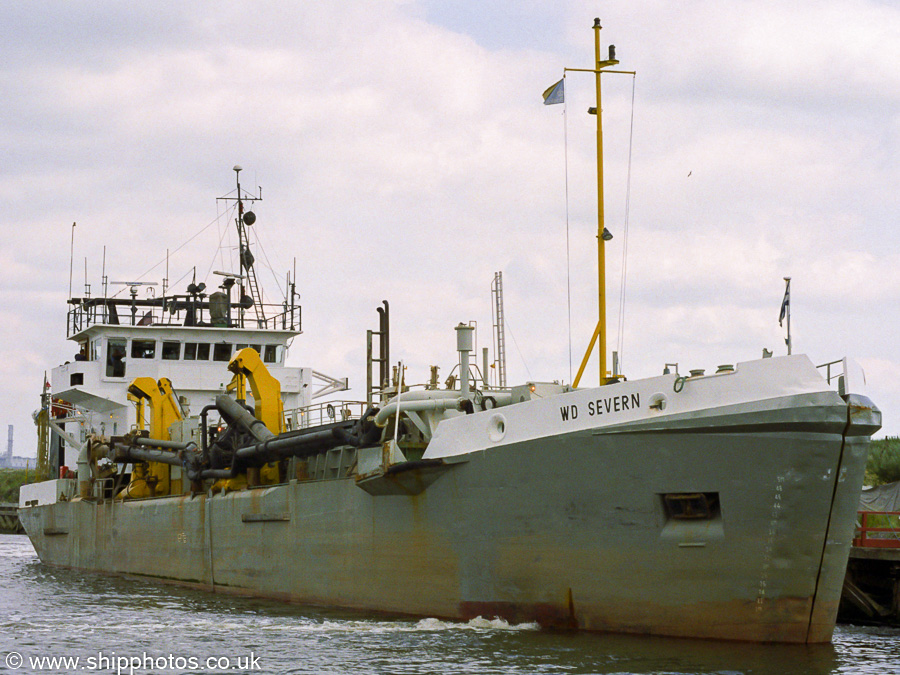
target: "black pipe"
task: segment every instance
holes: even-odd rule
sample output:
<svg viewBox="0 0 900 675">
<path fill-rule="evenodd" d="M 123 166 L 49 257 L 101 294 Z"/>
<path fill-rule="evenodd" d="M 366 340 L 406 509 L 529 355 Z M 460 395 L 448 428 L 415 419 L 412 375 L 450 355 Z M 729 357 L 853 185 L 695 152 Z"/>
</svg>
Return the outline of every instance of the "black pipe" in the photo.
<svg viewBox="0 0 900 675">
<path fill-rule="evenodd" d="M 142 437 L 138 437 L 134 441 L 136 445 L 156 447 L 171 450 L 184 450 L 191 446 L 196 448 L 196 444 L 192 442 L 184 443 L 176 441 L 155 439 Z"/>
<path fill-rule="evenodd" d="M 217 408 L 214 404 L 206 405 L 200 412 L 201 424 L 201 446 L 204 465 L 209 465 L 208 432 L 208 425 L 207 420 L 208 412 Z"/>
<path fill-rule="evenodd" d="M 247 462 L 264 463 L 275 461 L 292 456 L 301 457 L 345 444 L 344 435 L 351 432 L 356 422 L 351 420 L 297 431 L 264 440 L 258 443 L 238 449 L 235 453 L 235 460 L 240 459 Z"/>
<path fill-rule="evenodd" d="M 173 466 L 187 466 L 195 469 L 199 469 L 200 454 L 199 449 L 195 443 L 191 442 L 183 445 L 185 447 L 175 452 L 164 449 L 140 447 L 129 445 L 115 444 L 116 460 L 129 462 L 142 461 L 162 463 Z M 164 443 L 161 441 L 154 441 L 158 444 Z"/>
<path fill-rule="evenodd" d="M 380 410 L 378 407 L 371 406 L 365 412 L 355 423 L 352 431 L 347 431 L 342 427 L 336 429 L 335 434 L 342 444 L 350 445 L 356 447 L 372 446 L 378 444 L 382 435 L 382 430 L 374 424 L 374 418 Z"/>
<path fill-rule="evenodd" d="M 216 397 L 216 407 L 224 419 L 228 422 L 229 426 L 236 426 L 241 428 L 259 441 L 263 441 L 267 439 L 276 436 L 265 425 L 262 421 L 256 418 L 244 407 L 229 397 L 224 395 L 220 395 Z"/>
<path fill-rule="evenodd" d="M 377 310 L 379 314 L 379 373 L 380 377 L 379 388 L 384 389 L 390 385 L 390 334 L 389 304 L 387 300 L 383 300 L 384 307 L 378 307 Z"/>
<path fill-rule="evenodd" d="M 277 435 L 268 430 L 262 422 L 251 415 L 239 404 L 229 397 L 222 395 L 217 397 L 215 407 L 229 424 L 229 430 L 243 430 L 259 442 L 239 448 L 233 453 L 230 468 L 211 468 L 200 471 L 200 478 L 226 479 L 233 478 L 249 466 L 260 465 L 290 457 L 304 457 L 343 445 L 359 446 L 375 444 L 382 433 L 370 420 L 379 409 L 371 407 L 359 420 L 347 420 L 309 428 L 300 429 Z M 204 464 L 209 467 L 207 451 Z"/>
</svg>

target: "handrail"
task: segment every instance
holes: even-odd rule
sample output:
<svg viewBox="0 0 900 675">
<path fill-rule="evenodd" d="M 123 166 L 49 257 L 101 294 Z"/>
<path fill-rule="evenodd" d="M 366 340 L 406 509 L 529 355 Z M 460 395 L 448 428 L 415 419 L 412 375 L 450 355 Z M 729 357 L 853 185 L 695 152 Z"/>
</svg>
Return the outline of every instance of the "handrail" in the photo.
<svg viewBox="0 0 900 675">
<path fill-rule="evenodd" d="M 843 359 L 839 359 L 816 366 L 816 368 L 820 370 L 825 369 L 825 378 L 828 383 L 831 384 L 832 379 L 840 378 L 844 373 L 844 364 Z M 841 365 L 840 371 L 832 375 L 832 366 L 837 364 Z"/>
<path fill-rule="evenodd" d="M 345 421 L 361 418 L 370 404 L 364 401 L 331 400 L 299 408 L 284 411 L 284 419 L 285 429 L 289 431 L 304 428 L 313 427 L 335 422 Z"/>
<path fill-rule="evenodd" d="M 67 313 L 67 337 L 70 337 L 94 325 L 118 326 L 146 325 L 184 327 L 185 316 L 184 309 L 179 309 L 173 314 L 164 305 L 140 306 L 134 316 L 129 308 L 125 308 L 113 318 L 102 298 L 89 303 L 75 304 Z M 270 331 L 286 330 L 293 331 L 301 331 L 301 306 L 286 306 L 282 303 L 263 303 L 261 306 L 266 314 L 265 318 L 246 321 L 246 327 Z M 209 323 L 196 323 L 196 327 L 227 327 L 213 325 Z"/>
<path fill-rule="evenodd" d="M 868 511 L 859 511 L 857 525 L 852 545 L 861 548 L 879 548 L 900 549 L 900 512 Z M 894 522 L 894 526 L 869 525 L 869 520 L 874 517 L 884 518 L 883 522 Z M 869 533 L 880 533 L 872 538 Z"/>
</svg>

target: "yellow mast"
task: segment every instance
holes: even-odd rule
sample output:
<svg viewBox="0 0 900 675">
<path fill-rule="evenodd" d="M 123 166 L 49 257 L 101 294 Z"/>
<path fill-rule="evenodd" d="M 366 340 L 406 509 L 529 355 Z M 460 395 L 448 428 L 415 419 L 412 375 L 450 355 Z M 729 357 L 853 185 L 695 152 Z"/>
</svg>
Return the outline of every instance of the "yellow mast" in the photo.
<svg viewBox="0 0 900 675">
<path fill-rule="evenodd" d="M 612 236 L 605 227 L 604 203 L 603 156 L 602 117 L 601 96 L 601 75 L 604 69 L 619 63 L 615 58 L 615 47 L 610 45 L 608 60 L 600 60 L 600 42 L 599 35 L 601 28 L 599 17 L 594 19 L 595 69 L 578 69 L 566 68 L 565 71 L 593 72 L 595 76 L 596 98 L 596 107 L 588 111 L 597 117 L 597 167 L 598 221 L 597 239 L 598 243 L 598 322 L 590 342 L 573 383 L 577 388 L 595 344 L 598 343 L 599 363 L 599 384 L 608 384 L 606 346 L 607 341 L 606 320 L 605 258 L 605 244 Z M 606 71 L 610 72 L 634 74 L 629 71 Z"/>
<path fill-rule="evenodd" d="M 37 426 L 38 438 L 37 456 L 35 477 L 37 481 L 47 480 L 50 476 L 49 458 L 50 432 L 49 424 L 52 401 L 49 384 L 45 371 L 42 389 L 41 402 L 41 408 L 35 420 Z"/>
</svg>

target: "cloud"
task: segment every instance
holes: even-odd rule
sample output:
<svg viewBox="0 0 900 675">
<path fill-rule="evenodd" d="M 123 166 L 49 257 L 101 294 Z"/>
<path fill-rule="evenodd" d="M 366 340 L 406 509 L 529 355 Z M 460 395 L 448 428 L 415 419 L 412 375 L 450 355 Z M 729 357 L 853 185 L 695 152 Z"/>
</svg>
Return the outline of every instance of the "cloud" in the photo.
<svg viewBox="0 0 900 675">
<path fill-rule="evenodd" d="M 508 341 L 510 379 L 569 379 L 569 310 L 573 358 L 577 365 L 596 322 L 594 118 L 585 114 L 594 92 L 589 74 L 567 75 L 567 113 L 540 105 L 540 93 L 568 67 L 590 66 L 594 9 L 578 2 L 526 3 L 507 14 L 503 33 L 491 36 L 483 4 L 355 1 L 337 4 L 197 3 L 146 10 L 117 3 L 51 3 L 8 8 L 1 31 L 8 56 L 0 73 L 6 105 L 0 137 L 8 150 L 0 181 L 6 228 L 0 255 L 4 308 L 3 353 L 17 368 L 6 410 L 17 427 L 17 453 L 29 452 L 29 416 L 42 370 L 72 357 L 62 329 L 69 280 L 71 223 L 76 220 L 73 288 L 83 291 L 85 272 L 96 295 L 104 269 L 110 280 L 161 277 L 168 258 L 170 281 L 183 284 L 195 265 L 201 277 L 232 256 L 231 217 L 217 198 L 234 189 L 233 164 L 243 165 L 242 185 L 264 191 L 255 232 L 275 272 L 261 271 L 274 297 L 295 257 L 305 322 L 290 359 L 351 380 L 360 396 L 365 364 L 365 330 L 376 326 L 375 308 L 384 297 L 391 301 L 395 354 L 409 363 L 411 379 L 424 380 L 432 363 L 446 376 L 455 358 L 454 324 L 477 319 L 480 347 L 490 343 L 490 280 L 503 269 L 509 325 L 516 339 Z M 636 7 L 617 0 L 604 6 L 602 44 L 616 43 L 623 69 L 636 70 L 624 351 L 628 376 L 656 374 L 667 360 L 707 367 L 758 357 L 763 347 L 784 349 L 777 319 L 785 275 L 794 277 L 794 345 L 818 363 L 852 351 L 867 365 L 873 396 L 885 412 L 885 430 L 900 433 L 892 413 L 900 404 L 890 381 L 898 290 L 898 118 L 900 10 L 874 0 L 804 6 L 775 3 L 649 2 Z M 604 80 L 607 224 L 616 237 L 607 245 L 611 348 L 616 345 L 631 123 L 632 78 L 618 75 Z M 203 236 L 178 247 L 208 224 Z"/>
</svg>

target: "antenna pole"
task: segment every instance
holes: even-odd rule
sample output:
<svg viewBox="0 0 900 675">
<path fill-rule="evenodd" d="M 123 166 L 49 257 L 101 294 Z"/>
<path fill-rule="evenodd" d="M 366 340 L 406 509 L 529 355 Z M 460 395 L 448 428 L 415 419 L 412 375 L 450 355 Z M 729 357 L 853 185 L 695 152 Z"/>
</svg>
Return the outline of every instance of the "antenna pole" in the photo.
<svg viewBox="0 0 900 675">
<path fill-rule="evenodd" d="M 238 302 L 239 314 L 239 327 L 245 327 L 245 312 L 250 307 L 254 307 L 257 320 L 257 327 L 263 327 L 266 323 L 265 311 L 263 307 L 263 297 L 258 283 L 253 265 L 254 259 L 250 249 L 247 227 L 252 225 L 256 218 L 252 211 L 244 212 L 244 201 L 253 202 L 261 200 L 261 196 L 255 197 L 249 192 L 245 198 L 241 190 L 239 173 L 243 168 L 237 164 L 233 169 L 236 174 L 236 183 L 237 193 L 236 197 L 220 197 L 221 200 L 237 202 L 237 217 L 235 221 L 238 234 L 238 246 L 240 273 L 240 297 Z M 246 307 L 244 301 L 245 296 L 251 298 L 253 302 Z"/>
<path fill-rule="evenodd" d="M 237 200 L 238 211 L 237 226 L 239 237 L 239 260 L 241 277 L 240 282 L 240 291 L 239 302 L 242 301 L 245 294 L 244 281 L 245 272 L 244 271 L 243 221 L 243 202 L 241 196 L 241 189 L 239 179 L 240 167 L 236 166 L 234 170 L 236 174 Z M 244 328 L 244 309 L 241 305 L 239 314 L 240 320 L 240 327 Z"/>
<path fill-rule="evenodd" d="M 108 294 L 108 280 L 105 271 L 105 267 L 106 247 L 104 244 L 103 251 L 101 280 L 102 292 L 102 296 L 104 300 L 102 316 L 102 323 L 106 325 L 107 319 L 107 308 L 108 306 L 106 301 Z"/>
<path fill-rule="evenodd" d="M 68 295 L 70 299 L 72 296 L 72 283 L 73 271 L 74 249 L 74 234 L 76 223 L 73 221 L 71 233 L 70 256 L 70 271 L 69 288 Z"/>
</svg>

